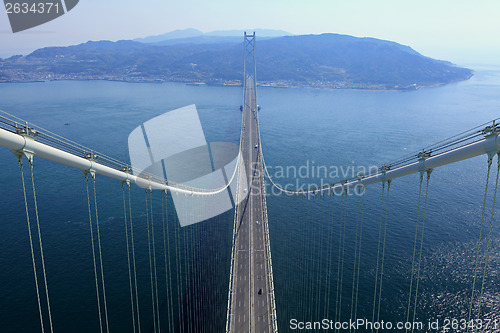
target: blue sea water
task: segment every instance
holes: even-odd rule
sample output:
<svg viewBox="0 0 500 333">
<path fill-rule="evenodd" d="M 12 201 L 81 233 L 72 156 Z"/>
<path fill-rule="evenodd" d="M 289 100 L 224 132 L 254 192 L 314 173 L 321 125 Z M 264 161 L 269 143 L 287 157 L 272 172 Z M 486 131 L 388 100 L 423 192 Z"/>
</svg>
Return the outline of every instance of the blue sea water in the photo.
<svg viewBox="0 0 500 333">
<path fill-rule="evenodd" d="M 380 222 L 385 220 L 385 211 L 381 211 L 382 188 L 380 184 L 368 188 L 363 202 L 356 197 L 311 200 L 280 195 L 268 184 L 268 211 L 279 331 L 288 331 L 290 320 L 309 321 L 327 319 L 372 318 L 376 275 L 383 269 L 379 321 L 406 321 L 420 178 L 416 175 L 392 181 L 389 196 L 384 263 L 378 263 Z M 475 75 L 467 81 L 410 92 L 258 88 L 263 153 L 271 173 L 280 184 L 297 184 L 292 170 L 309 170 L 309 176 L 298 180 L 299 185 L 332 180 L 311 172 L 319 167 L 350 172 L 362 166 L 380 165 L 500 116 L 500 68 L 474 65 Z M 242 92 L 240 87 L 194 87 L 176 83 L 144 84 L 97 81 L 61 81 L 44 83 L 0 84 L 0 109 L 103 153 L 128 163 L 127 136 L 137 125 L 166 111 L 195 103 L 208 141 L 239 142 Z M 467 319 L 473 278 L 487 169 L 485 156 L 436 169 L 432 174 L 429 187 L 416 319 L 425 323 L 438 319 Z M 55 331 L 90 332 L 99 330 L 84 178 L 80 171 L 35 158 L 35 179 L 49 290 Z M 170 197 L 168 215 L 172 288 L 172 301 L 166 291 L 168 283 L 165 272 L 160 195 L 155 193 L 153 213 L 157 248 L 162 330 L 169 331 L 168 317 L 174 315 L 174 331 L 220 332 L 224 331 L 232 228 L 232 212 L 192 228 L 178 229 Z M 20 176 L 16 159 L 6 148 L 0 148 L 0 326 L 2 332 L 37 332 L 40 327 Z M 97 191 L 110 330 L 120 332 L 132 331 L 128 271 L 123 218 L 122 187 L 117 181 L 97 177 Z M 133 187 L 133 217 L 135 225 L 141 323 L 144 332 L 153 328 L 144 191 Z M 494 217 L 480 318 L 500 318 L 499 231 L 498 218 Z M 489 190 L 480 252 L 483 259 L 492 206 L 493 185 Z M 355 253 L 360 257 L 359 292 L 354 294 Z M 490 184 L 494 184 L 496 168 L 492 169 Z M 362 222 L 361 251 L 357 247 Z"/>
</svg>

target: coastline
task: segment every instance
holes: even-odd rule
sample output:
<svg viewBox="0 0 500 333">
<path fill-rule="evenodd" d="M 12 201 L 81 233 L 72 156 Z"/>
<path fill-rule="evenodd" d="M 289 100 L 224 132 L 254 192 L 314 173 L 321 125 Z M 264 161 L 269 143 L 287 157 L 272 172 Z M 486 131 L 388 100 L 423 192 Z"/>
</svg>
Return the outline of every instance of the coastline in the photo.
<svg viewBox="0 0 500 333">
<path fill-rule="evenodd" d="M 304 83 L 277 81 L 279 82 L 269 81 L 258 82 L 257 86 L 265 88 L 302 88 L 326 90 L 345 90 L 378 91 L 415 91 L 424 88 L 432 88 L 469 80 L 475 75 L 474 70 L 471 75 L 464 79 L 425 85 L 425 84 L 418 85 L 416 84 L 405 86 L 370 85 L 361 83 L 351 83 L 345 82 L 339 83 L 327 82 L 302 84 Z M 103 81 L 133 83 L 153 83 L 157 84 L 168 83 L 182 83 L 191 86 L 208 86 L 231 87 L 241 87 L 242 83 L 238 80 L 225 81 L 221 80 L 213 81 L 194 81 L 183 79 L 172 79 L 140 78 L 121 78 L 111 77 L 107 78 L 103 77 L 83 78 L 73 78 L 63 77 L 61 78 L 33 79 L 5 80 L 0 80 L 0 84 L 19 83 L 43 83 L 57 81 Z"/>
</svg>

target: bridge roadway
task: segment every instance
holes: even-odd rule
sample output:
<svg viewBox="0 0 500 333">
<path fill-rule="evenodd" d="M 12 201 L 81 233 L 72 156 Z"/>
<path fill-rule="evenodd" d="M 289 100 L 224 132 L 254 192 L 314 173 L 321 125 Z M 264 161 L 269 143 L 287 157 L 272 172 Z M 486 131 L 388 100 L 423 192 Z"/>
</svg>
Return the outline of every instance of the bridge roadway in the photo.
<svg viewBox="0 0 500 333">
<path fill-rule="evenodd" d="M 250 184 L 249 188 L 241 189 L 241 184 L 238 192 L 246 196 L 236 208 L 237 220 L 235 224 L 236 233 L 233 248 L 233 280 L 231 293 L 230 318 L 229 332 L 239 333 L 248 332 L 273 332 L 273 313 L 272 309 L 274 302 L 272 286 L 272 268 L 268 267 L 269 260 L 267 229 L 267 216 L 264 198 L 262 164 L 260 158 L 260 143 L 256 99 L 256 94 L 252 77 L 247 81 L 244 105 L 242 111 L 242 131 L 241 148 L 246 174 L 246 184 Z"/>
</svg>

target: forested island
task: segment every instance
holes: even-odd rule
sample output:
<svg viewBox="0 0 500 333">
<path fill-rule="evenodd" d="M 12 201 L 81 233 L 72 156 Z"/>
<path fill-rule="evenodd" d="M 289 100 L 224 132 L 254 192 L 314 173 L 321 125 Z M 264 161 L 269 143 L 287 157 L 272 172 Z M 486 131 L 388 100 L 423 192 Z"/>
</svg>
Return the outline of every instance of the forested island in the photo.
<svg viewBox="0 0 500 333">
<path fill-rule="evenodd" d="M 133 82 L 183 82 L 191 84 L 240 85 L 243 74 L 243 37 L 198 35 L 190 37 L 168 38 L 146 38 L 142 40 L 104 41 L 94 41 L 67 47 L 48 47 L 37 50 L 27 55 L 18 55 L 5 59 L 0 59 L 0 82 L 20 82 L 58 80 L 113 80 Z M 287 36 L 257 39 L 257 78 L 260 85 L 279 87 L 308 87 L 342 89 L 400 90 L 414 90 L 421 87 L 441 85 L 468 79 L 474 74 L 472 70 L 455 66 L 449 62 L 430 58 L 422 55 L 408 46 L 389 41 L 372 38 L 361 38 L 338 34 Z"/>
</svg>

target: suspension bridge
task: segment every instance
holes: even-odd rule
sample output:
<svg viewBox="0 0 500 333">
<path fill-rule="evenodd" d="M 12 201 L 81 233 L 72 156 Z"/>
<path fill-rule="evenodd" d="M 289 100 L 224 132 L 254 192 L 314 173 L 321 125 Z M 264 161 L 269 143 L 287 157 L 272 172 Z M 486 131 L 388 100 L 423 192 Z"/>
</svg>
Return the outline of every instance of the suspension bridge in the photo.
<svg viewBox="0 0 500 333">
<path fill-rule="evenodd" d="M 276 332 L 277 328 L 270 246 L 263 174 L 260 145 L 260 133 L 258 127 L 258 109 L 256 98 L 255 34 L 248 37 L 245 33 L 244 82 L 244 103 L 242 107 L 242 128 L 241 141 L 242 157 L 245 162 L 246 178 L 245 184 L 249 184 L 248 188 L 242 191 L 247 198 L 236 207 L 235 217 L 229 295 L 228 315 L 226 332 Z"/>
<path fill-rule="evenodd" d="M 43 220 L 39 217 L 33 160 L 38 157 L 81 170 L 84 174 L 91 246 L 95 307 L 95 322 L 100 332 L 114 331 L 111 308 L 108 298 L 109 283 L 105 282 L 106 270 L 100 226 L 96 179 L 100 175 L 121 182 L 126 246 L 130 331 L 207 332 L 269 332 L 286 331 L 289 318 L 281 319 L 275 291 L 269 226 L 274 222 L 268 220 L 265 179 L 282 193 L 304 200 L 330 201 L 329 206 L 334 207 L 333 201 L 339 200 L 340 218 L 338 227 L 338 239 L 334 238 L 333 223 L 318 245 L 327 249 L 323 264 L 318 260 L 299 259 L 300 270 L 311 270 L 312 278 L 304 282 L 305 292 L 295 304 L 280 306 L 299 309 L 303 321 L 329 318 L 335 323 L 358 318 L 368 318 L 373 323 L 380 322 L 383 305 L 387 229 L 390 191 L 392 180 L 414 174 L 419 175 L 417 211 L 407 292 L 407 301 L 400 316 L 403 323 L 415 322 L 422 269 L 422 259 L 429 184 L 434 170 L 445 165 L 480 156 L 487 156 L 487 178 L 482 204 L 479 237 L 474 248 L 474 266 L 464 327 L 460 331 L 496 331 L 469 323 L 480 319 L 484 299 L 485 279 L 491 247 L 491 234 L 500 166 L 499 161 L 494 186 L 489 181 L 494 157 L 498 155 L 500 144 L 498 120 L 483 124 L 395 161 L 384 164 L 375 172 L 303 189 L 284 188 L 272 177 L 265 163 L 259 130 L 259 107 L 257 103 L 257 70 L 255 54 L 255 35 L 244 35 L 244 66 L 242 114 L 239 161 L 233 176 L 223 188 L 203 189 L 170 182 L 156 176 L 143 174 L 129 165 L 6 113 L 0 114 L 0 145 L 10 149 L 18 160 L 24 201 L 40 331 L 58 331 L 50 296 L 51 275 L 47 273 L 42 236 Z M 212 197 L 232 186 L 237 188 L 232 230 L 230 259 L 222 250 L 208 255 L 208 265 L 202 265 L 196 258 L 203 257 L 208 247 L 203 238 L 208 235 L 219 237 L 220 229 L 208 230 L 207 224 L 179 228 L 179 218 L 169 210 L 169 196 Z M 362 271 L 363 212 L 365 187 L 378 183 L 382 184 L 382 191 L 372 287 L 368 292 L 373 296 L 369 307 L 358 306 Z M 148 239 L 143 248 L 147 255 L 137 254 L 135 248 L 139 246 L 137 218 L 132 212 L 134 205 L 132 183 L 143 189 L 146 231 L 139 235 Z M 220 262 L 229 263 L 227 293 L 221 296 L 220 289 L 206 280 L 215 277 L 220 274 L 214 267 Z M 350 221 L 355 223 L 353 263 L 347 261 L 346 253 L 349 246 L 346 232 Z M 304 241 L 305 257 L 314 257 L 314 231 L 311 225 L 304 235 L 311 240 Z M 356 194 L 355 212 L 348 219 L 347 204 L 349 191 Z M 157 213 L 154 208 L 160 201 L 163 239 L 157 239 Z M 352 329 L 333 325 L 327 329 L 338 331 L 380 331 L 377 327 Z M 398 331 L 417 331 L 425 328 L 407 326 Z M 226 305 L 216 311 L 207 302 Z M 141 278 L 141 267 L 146 269 L 146 278 Z M 158 285 L 164 274 L 164 288 Z M 153 192 L 161 192 L 161 198 L 154 197 Z M 313 326 L 316 330 L 328 328 Z M 348 276 L 348 263 L 352 268 Z M 142 267 L 139 260 L 146 260 Z M 30 173 L 27 181 L 25 171 Z M 491 206 L 491 214 L 486 211 Z"/>
</svg>

